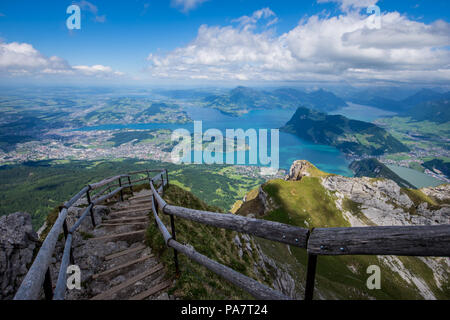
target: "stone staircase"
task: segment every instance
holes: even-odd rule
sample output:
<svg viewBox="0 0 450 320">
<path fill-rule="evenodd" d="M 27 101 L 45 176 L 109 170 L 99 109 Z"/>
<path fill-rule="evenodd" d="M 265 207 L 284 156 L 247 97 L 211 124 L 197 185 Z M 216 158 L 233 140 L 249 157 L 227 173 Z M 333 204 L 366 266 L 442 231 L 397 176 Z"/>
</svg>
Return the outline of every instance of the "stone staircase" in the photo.
<svg viewBox="0 0 450 320">
<path fill-rule="evenodd" d="M 81 262 L 80 268 L 89 272 L 83 276 L 84 284 L 80 293 L 75 290 L 69 291 L 66 298 L 71 299 L 114 300 L 150 300 L 154 299 L 165 300 L 169 299 L 168 290 L 172 285 L 172 281 L 166 276 L 164 266 L 144 243 L 145 234 L 149 223 L 153 223 L 151 208 L 151 191 L 144 190 L 123 202 L 109 203 L 109 214 L 104 214 L 101 218 L 101 223 L 85 237 L 74 251 L 75 263 Z"/>
</svg>

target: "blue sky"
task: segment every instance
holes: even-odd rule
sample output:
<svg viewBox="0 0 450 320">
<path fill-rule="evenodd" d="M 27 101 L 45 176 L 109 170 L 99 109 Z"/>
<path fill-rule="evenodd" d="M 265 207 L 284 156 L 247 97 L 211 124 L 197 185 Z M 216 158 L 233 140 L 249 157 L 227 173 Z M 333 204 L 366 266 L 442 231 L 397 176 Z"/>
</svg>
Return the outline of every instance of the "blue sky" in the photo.
<svg viewBox="0 0 450 320">
<path fill-rule="evenodd" d="M 235 81 L 254 82 L 262 79 L 267 82 L 312 80 L 335 81 L 354 79 L 365 81 L 391 81 L 408 82 L 417 80 L 433 82 L 431 71 L 440 71 L 436 81 L 440 85 L 449 81 L 448 39 L 449 5 L 447 0 L 411 0 L 393 1 L 359 0 L 268 1 L 262 0 L 140 0 L 118 1 L 97 0 L 87 1 L 3 0 L 0 4 L 0 80 L 18 79 L 59 81 L 69 76 L 84 79 L 148 82 L 164 81 L 177 83 L 185 81 Z M 351 27 L 348 22 L 366 19 L 369 15 L 364 11 L 372 3 L 380 7 L 386 31 Z M 66 26 L 66 8 L 74 2 L 82 8 L 82 30 L 68 30 Z M 315 32 L 324 41 L 334 36 L 345 41 L 344 48 L 340 42 L 319 60 L 327 47 L 314 41 Z M 341 31 L 332 36 L 332 30 L 324 34 L 326 28 L 333 30 L 333 23 L 337 23 L 334 28 Z M 403 34 L 409 31 L 406 42 L 399 47 Z M 417 58 L 404 63 L 400 55 Z M 390 57 L 392 61 L 383 61 L 383 55 Z M 421 46 L 423 39 L 433 39 Z M 237 20 L 246 16 L 253 19 Z M 350 45 L 354 47 L 352 51 L 346 49 Z M 369 41 L 372 49 L 366 49 Z M 293 74 L 285 75 L 288 69 Z M 314 17 L 320 19 L 316 24 Z"/>
</svg>

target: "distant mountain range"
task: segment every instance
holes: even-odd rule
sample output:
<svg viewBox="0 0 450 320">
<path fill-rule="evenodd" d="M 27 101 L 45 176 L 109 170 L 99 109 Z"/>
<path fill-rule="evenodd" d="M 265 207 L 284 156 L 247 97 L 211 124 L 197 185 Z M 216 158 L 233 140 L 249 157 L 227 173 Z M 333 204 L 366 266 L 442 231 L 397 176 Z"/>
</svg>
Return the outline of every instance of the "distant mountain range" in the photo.
<svg viewBox="0 0 450 320">
<path fill-rule="evenodd" d="M 240 86 L 225 94 L 209 96 L 203 99 L 207 107 L 215 108 L 224 113 L 237 116 L 248 112 L 255 109 L 290 108 L 296 108 L 302 105 L 307 107 L 325 112 L 329 112 L 347 106 L 346 102 L 331 92 L 323 90 L 319 90 L 308 93 L 297 89 L 289 88 L 282 88 L 270 91 L 259 90 Z"/>
<path fill-rule="evenodd" d="M 411 109 L 406 112 L 402 115 L 409 116 L 415 120 L 419 121 L 423 121 L 427 120 L 432 122 L 441 123 L 445 123 L 450 121 L 450 93 L 446 93 L 448 94 L 444 94 L 442 99 L 438 100 L 422 102 L 416 105 Z"/>
<path fill-rule="evenodd" d="M 419 104 L 432 101 L 447 99 L 450 97 L 450 92 L 442 93 L 429 89 L 423 89 L 405 98 L 403 93 L 401 90 L 396 98 L 393 92 L 387 92 L 384 90 L 380 92 L 375 89 L 367 89 L 353 94 L 348 95 L 346 98 L 347 101 L 358 104 L 376 107 L 385 110 L 400 113 L 406 113 L 414 107 Z"/>
<path fill-rule="evenodd" d="M 352 90 L 348 92 L 339 92 L 338 95 L 323 89 L 312 91 L 305 91 L 300 89 L 287 87 L 270 90 L 262 90 L 240 86 L 226 93 L 222 93 L 205 96 L 205 92 L 198 96 L 206 107 L 214 108 L 226 114 L 237 116 L 256 110 L 278 108 L 292 108 L 305 107 L 325 113 L 332 112 L 347 106 L 346 101 L 358 104 L 370 106 L 396 113 L 400 116 L 409 116 L 419 121 L 428 120 L 441 123 L 448 121 L 448 101 L 450 97 L 450 92 L 441 92 L 430 89 L 423 89 L 419 91 L 402 88 L 370 88 L 362 90 Z"/>
<path fill-rule="evenodd" d="M 371 123 L 349 119 L 340 115 L 329 115 L 303 107 L 299 107 L 291 120 L 280 130 L 292 133 L 303 139 L 317 143 L 334 146 L 345 153 L 349 154 L 364 155 L 380 155 L 388 153 L 409 152 L 409 148 L 396 139 L 385 130 Z"/>
</svg>

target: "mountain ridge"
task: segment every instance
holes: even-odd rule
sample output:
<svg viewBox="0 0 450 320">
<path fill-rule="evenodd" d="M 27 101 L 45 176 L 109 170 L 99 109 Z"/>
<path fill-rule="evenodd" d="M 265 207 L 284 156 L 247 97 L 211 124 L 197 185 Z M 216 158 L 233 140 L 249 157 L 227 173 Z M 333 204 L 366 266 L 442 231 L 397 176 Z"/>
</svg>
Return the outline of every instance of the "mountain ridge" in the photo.
<svg viewBox="0 0 450 320">
<path fill-rule="evenodd" d="M 237 116 L 255 109 L 291 108 L 295 108 L 303 104 L 315 109 L 327 112 L 337 110 L 338 108 L 347 106 L 346 102 L 331 92 L 322 89 L 314 91 L 308 93 L 294 88 L 281 88 L 271 91 L 263 90 L 259 90 L 247 87 L 240 86 L 230 90 L 227 94 L 207 96 L 203 100 L 207 107 L 216 109 L 228 115 Z"/>
<path fill-rule="evenodd" d="M 387 153 L 406 152 L 410 150 L 391 135 L 384 129 L 377 126 L 371 123 L 349 119 L 340 115 L 329 115 L 300 106 L 292 117 L 280 130 L 294 134 L 303 139 L 317 143 L 331 145 L 348 154 L 365 155 L 381 155 Z"/>
</svg>

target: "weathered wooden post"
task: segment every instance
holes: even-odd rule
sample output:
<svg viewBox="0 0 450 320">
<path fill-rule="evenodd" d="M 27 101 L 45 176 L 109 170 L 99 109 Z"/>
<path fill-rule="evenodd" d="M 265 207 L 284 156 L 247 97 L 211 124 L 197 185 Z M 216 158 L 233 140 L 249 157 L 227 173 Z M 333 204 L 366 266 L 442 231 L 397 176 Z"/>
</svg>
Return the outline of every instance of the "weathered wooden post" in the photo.
<svg viewBox="0 0 450 320">
<path fill-rule="evenodd" d="M 69 234 L 69 232 L 67 224 L 67 220 L 64 220 L 63 229 L 64 234 L 65 238 L 66 242 Z M 73 251 L 71 247 L 70 250 L 70 262 L 73 266 L 75 264 L 74 260 Z"/>
<path fill-rule="evenodd" d="M 124 200 L 123 195 L 123 191 L 121 188 L 120 193 L 120 201 L 123 202 Z M 119 179 L 119 187 L 123 187 L 122 186 L 121 176 Z"/>
<path fill-rule="evenodd" d="M 92 189 L 90 185 L 89 185 L 87 190 L 86 195 L 88 202 L 89 207 L 90 205 L 90 214 L 93 227 L 94 229 L 96 226 L 94 214 L 93 207 L 90 195 L 90 190 Z"/>
<path fill-rule="evenodd" d="M 150 174 L 148 170 L 146 170 L 147 177 L 149 181 L 150 184 L 151 180 Z M 151 189 L 150 185 L 149 186 Z"/>
<path fill-rule="evenodd" d="M 165 168 L 166 178 L 166 184 L 168 187 L 169 183 L 168 170 L 166 169 Z"/>
<path fill-rule="evenodd" d="M 152 191 L 152 211 L 154 211 L 154 214 L 157 215 L 158 213 L 158 202 L 157 202 L 154 194 Z M 149 178 L 149 181 L 150 189 L 152 189 L 153 181 L 153 179 Z M 155 219 L 155 225 L 158 229 L 158 224 L 156 218 Z M 148 171 L 147 172 L 148 174 Z"/>
<path fill-rule="evenodd" d="M 171 228 L 172 234 L 172 239 L 176 241 L 176 232 L 175 227 L 174 216 L 172 215 L 170 215 Z M 180 272 L 179 270 L 178 257 L 178 253 L 176 249 L 175 248 L 173 249 L 174 253 L 174 261 L 175 265 L 176 273 L 178 276 Z"/>
<path fill-rule="evenodd" d="M 134 195 L 133 188 L 131 184 L 131 180 L 129 174 L 128 176 L 128 181 L 130 188 L 130 190 L 133 197 Z"/>
<path fill-rule="evenodd" d="M 51 276 L 50 268 L 48 268 L 45 275 L 45 278 L 43 286 L 45 298 L 47 300 L 52 300 L 53 298 L 53 288 Z"/>
<path fill-rule="evenodd" d="M 317 255 L 312 254 L 308 254 L 307 276 L 306 282 L 305 293 L 305 301 L 309 301 L 313 300 L 314 287 L 317 262 Z"/>
</svg>

